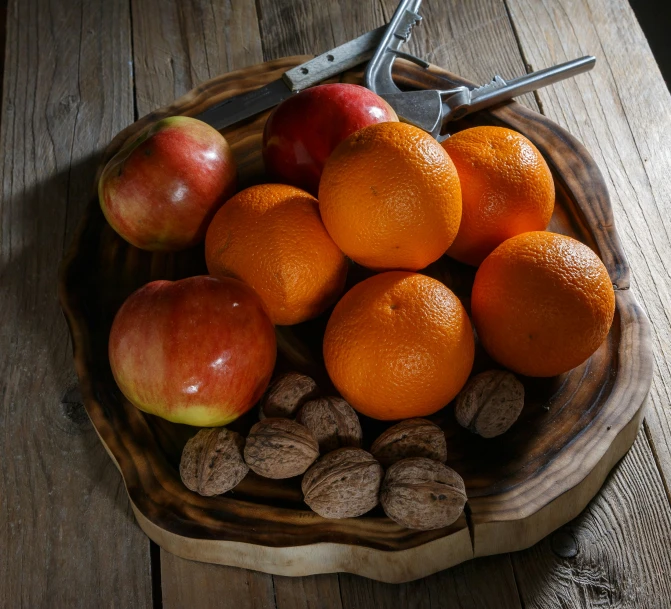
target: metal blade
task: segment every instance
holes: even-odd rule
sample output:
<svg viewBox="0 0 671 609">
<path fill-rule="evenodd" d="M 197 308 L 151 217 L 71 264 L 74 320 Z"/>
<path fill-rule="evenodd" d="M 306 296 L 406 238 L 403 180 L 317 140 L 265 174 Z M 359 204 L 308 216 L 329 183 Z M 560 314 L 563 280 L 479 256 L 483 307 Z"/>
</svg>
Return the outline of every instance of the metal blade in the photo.
<svg viewBox="0 0 671 609">
<path fill-rule="evenodd" d="M 371 59 L 383 37 L 388 26 L 383 25 L 337 47 L 326 52 L 303 64 L 289 70 L 283 76 L 294 92 L 302 90 L 341 73 Z"/>
<path fill-rule="evenodd" d="M 209 124 L 215 128 L 220 130 L 275 106 L 292 94 L 291 89 L 281 78 L 258 89 L 229 98 L 217 105 L 210 108 L 194 117 Z"/>
<path fill-rule="evenodd" d="M 219 130 L 273 107 L 294 93 L 337 75 L 370 59 L 375 51 L 386 30 L 386 26 L 382 26 L 337 47 L 285 72 L 282 78 L 272 82 L 259 89 L 230 98 L 196 116 L 200 120 L 204 121 Z"/>
</svg>

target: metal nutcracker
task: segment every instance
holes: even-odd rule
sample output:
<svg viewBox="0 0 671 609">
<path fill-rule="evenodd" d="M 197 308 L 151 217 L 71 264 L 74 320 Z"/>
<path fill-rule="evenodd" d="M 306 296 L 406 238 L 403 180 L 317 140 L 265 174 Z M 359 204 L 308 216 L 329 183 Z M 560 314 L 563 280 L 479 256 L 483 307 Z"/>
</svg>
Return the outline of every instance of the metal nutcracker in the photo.
<svg viewBox="0 0 671 609">
<path fill-rule="evenodd" d="M 587 56 L 507 81 L 497 75 L 487 84 L 473 89 L 463 86 L 442 90 L 401 91 L 394 82 L 392 76 L 393 63 L 399 57 L 409 60 L 426 69 L 430 65 L 423 60 L 401 50 L 402 45 L 409 40 L 413 27 L 422 21 L 419 11 L 421 0 L 401 0 L 389 24 L 376 29 L 320 55 L 284 73 L 281 78 L 253 91 L 232 97 L 198 115 L 199 119 L 221 129 L 273 107 L 291 95 L 340 74 L 369 60 L 364 79 L 365 86 L 382 97 L 393 107 L 400 119 L 425 130 L 441 141 L 446 124 L 482 109 L 592 69 L 596 61 L 594 57 Z"/>
<path fill-rule="evenodd" d="M 402 92 L 395 84 L 392 77 L 392 68 L 396 57 L 402 57 L 427 69 L 428 64 L 423 60 L 400 50 L 401 46 L 410 39 L 412 28 L 423 19 L 418 13 L 422 0 L 401 0 L 366 70 L 364 82 L 365 86 L 385 99 L 394 109 L 402 120 L 423 129 L 439 139 L 443 139 L 441 132 L 447 122 L 457 120 L 471 113 L 592 69 L 596 60 L 593 56 L 587 56 L 507 81 L 497 75 L 488 84 L 473 89 L 463 86 L 445 90 L 423 90 Z"/>
</svg>

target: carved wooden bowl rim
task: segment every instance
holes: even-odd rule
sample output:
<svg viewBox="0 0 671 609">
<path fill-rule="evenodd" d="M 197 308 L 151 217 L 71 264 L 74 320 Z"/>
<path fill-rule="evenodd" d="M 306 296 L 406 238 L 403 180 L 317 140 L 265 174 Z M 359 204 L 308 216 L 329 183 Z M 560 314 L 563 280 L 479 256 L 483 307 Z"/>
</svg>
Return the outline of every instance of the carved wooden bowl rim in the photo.
<svg viewBox="0 0 671 609">
<path fill-rule="evenodd" d="M 451 528 L 435 532 L 408 531 L 379 516 L 329 522 L 310 512 L 300 512 L 281 506 L 261 506 L 231 497 L 203 498 L 185 489 L 173 467 L 163 457 L 144 415 L 119 401 L 95 363 L 93 344 L 106 338 L 87 325 L 86 300 L 82 270 L 86 270 L 91 248 L 106 225 L 94 195 L 80 222 L 72 244 L 62 264 L 59 281 L 59 298 L 72 335 L 75 363 L 87 412 L 104 446 L 120 470 L 139 522 L 151 537 L 174 552 L 190 558 L 254 568 L 274 573 L 303 574 L 342 569 L 389 581 L 406 581 L 474 556 L 527 547 L 577 514 L 597 490 L 610 469 L 632 444 L 652 377 L 652 360 L 649 322 L 629 289 L 629 269 L 615 227 L 605 183 L 593 159 L 575 138 L 545 117 L 514 102 L 486 112 L 487 121 L 519 130 L 532 140 L 548 160 L 560 188 L 575 196 L 576 216 L 571 220 L 585 226 L 615 285 L 619 334 L 610 391 L 587 434 L 581 432 L 553 461 L 529 481 L 493 496 L 484 496 L 469 500 L 468 523 L 463 517 Z M 219 100 L 277 79 L 283 71 L 306 60 L 299 56 L 269 62 L 211 79 L 168 106 L 137 121 L 116 136 L 103 155 L 95 184 L 105 163 L 136 131 L 158 118 L 176 113 L 193 115 Z M 411 63 L 397 61 L 395 76 L 399 86 L 437 88 L 469 83 L 434 66 L 425 71 Z M 466 531 L 470 532 L 471 556 L 450 557 L 413 568 L 407 561 L 418 561 L 418 548 L 437 549 L 436 541 Z M 348 566 L 341 560 L 318 556 L 335 556 L 341 543 L 380 559 L 389 575 L 381 574 L 373 567 Z M 229 558 L 219 552 L 207 550 L 214 542 L 245 555 L 240 546 L 275 548 L 279 552 L 266 560 Z M 317 553 L 313 563 L 294 570 L 283 563 L 287 551 L 298 546 L 311 548 Z M 576 503 L 544 525 L 539 518 L 552 506 L 569 502 L 574 491 Z M 503 539 L 499 525 L 520 531 L 518 539 Z M 389 554 L 401 555 L 398 568 L 388 561 Z M 211 545 L 180 545 L 179 540 L 198 541 Z M 581 486 L 590 490 L 577 493 Z M 489 539 L 498 535 L 501 542 Z"/>
</svg>

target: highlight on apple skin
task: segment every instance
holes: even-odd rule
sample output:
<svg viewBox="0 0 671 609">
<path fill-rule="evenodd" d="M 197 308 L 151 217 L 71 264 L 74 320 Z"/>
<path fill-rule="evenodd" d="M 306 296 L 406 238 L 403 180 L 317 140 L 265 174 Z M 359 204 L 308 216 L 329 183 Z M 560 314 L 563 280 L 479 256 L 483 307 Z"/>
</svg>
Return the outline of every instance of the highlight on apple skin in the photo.
<svg viewBox="0 0 671 609">
<path fill-rule="evenodd" d="M 99 180 L 98 191 L 101 208 L 108 222 L 119 235 L 136 247 L 152 251 L 176 251 L 190 247 L 202 241 L 211 219 L 224 202 L 236 192 L 237 169 L 232 152 L 225 138 L 214 128 L 199 120 L 181 115 L 163 119 L 145 128 L 136 139 L 124 146 L 106 165 Z"/>
<path fill-rule="evenodd" d="M 175 281 L 154 281 L 140 288 L 127 299 L 116 314 L 109 337 L 109 357 L 113 375 L 122 393 L 139 409 L 177 423 L 208 427 L 228 424 L 250 409 L 265 391 L 273 371 L 276 357 L 276 342 L 274 328 L 259 297 L 250 287 L 238 280 L 230 278 L 219 279 L 207 276 L 197 276 Z"/>
</svg>

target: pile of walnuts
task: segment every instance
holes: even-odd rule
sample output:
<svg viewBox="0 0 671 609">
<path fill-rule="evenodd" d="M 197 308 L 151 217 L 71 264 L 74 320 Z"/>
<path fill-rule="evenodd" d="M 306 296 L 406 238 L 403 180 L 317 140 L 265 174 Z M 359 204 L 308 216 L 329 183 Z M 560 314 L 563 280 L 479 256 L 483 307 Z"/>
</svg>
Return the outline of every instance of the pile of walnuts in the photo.
<svg viewBox="0 0 671 609">
<path fill-rule="evenodd" d="M 259 421 L 251 429 L 246 439 L 239 434 L 226 428 L 203 429 L 186 443 L 180 465 L 180 476 L 189 489 L 206 496 L 218 495 L 233 489 L 251 470 L 261 476 L 277 480 L 303 475 L 301 486 L 305 503 L 315 512 L 325 518 L 347 518 L 363 515 L 380 503 L 386 515 L 400 525 L 409 528 L 427 530 L 449 526 L 459 518 L 467 500 L 464 482 L 457 472 L 446 465 L 447 451 L 445 436 L 440 427 L 425 419 L 408 419 L 390 427 L 373 442 L 369 452 L 362 449 L 363 433 L 357 414 L 346 401 L 338 397 L 320 397 L 317 385 L 309 376 L 291 372 L 280 377 L 269 387 L 260 404 Z M 523 401 L 523 388 L 513 375 L 499 371 L 490 371 L 474 377 L 457 399 L 455 414 L 460 424 L 484 437 L 492 437 L 506 431 L 519 415 Z"/>
</svg>

